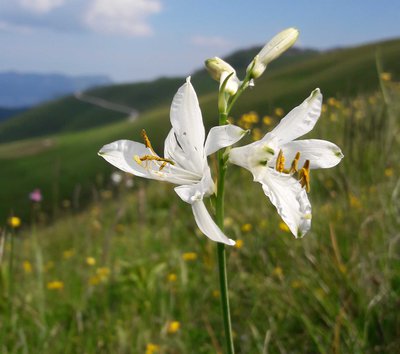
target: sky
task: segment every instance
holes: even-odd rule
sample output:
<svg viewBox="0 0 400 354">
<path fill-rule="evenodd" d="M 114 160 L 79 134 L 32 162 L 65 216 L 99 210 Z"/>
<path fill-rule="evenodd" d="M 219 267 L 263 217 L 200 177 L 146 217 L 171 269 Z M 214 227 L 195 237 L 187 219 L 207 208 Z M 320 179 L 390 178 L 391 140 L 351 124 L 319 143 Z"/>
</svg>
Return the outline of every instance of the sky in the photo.
<svg viewBox="0 0 400 354">
<path fill-rule="evenodd" d="M 327 49 L 346 46 L 352 46 L 385 39 L 400 37 L 400 0 L 287 0 L 273 1 L 261 0 L 231 1 L 189 0 L 0 0 L 0 71 L 10 71 L 44 73 L 62 73 L 70 75 L 106 75 L 116 82 L 130 82 L 153 79 L 162 76 L 188 76 L 192 71 L 202 67 L 204 60 L 210 57 L 227 55 L 236 50 L 264 44 L 279 31 L 292 26 L 300 30 L 300 36 L 296 46 L 303 48 Z"/>
</svg>

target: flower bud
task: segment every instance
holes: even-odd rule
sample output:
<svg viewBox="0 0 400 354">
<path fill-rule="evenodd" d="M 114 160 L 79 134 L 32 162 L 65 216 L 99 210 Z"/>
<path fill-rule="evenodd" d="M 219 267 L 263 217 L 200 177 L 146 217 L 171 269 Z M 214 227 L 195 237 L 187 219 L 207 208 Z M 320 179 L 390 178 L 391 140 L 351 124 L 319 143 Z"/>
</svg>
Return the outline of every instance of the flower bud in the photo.
<svg viewBox="0 0 400 354">
<path fill-rule="evenodd" d="M 250 64 L 247 69 L 248 73 L 251 69 L 251 74 L 252 78 L 256 78 L 260 77 L 265 70 L 267 66 L 270 62 L 274 60 L 293 45 L 296 41 L 299 35 L 299 31 L 294 28 L 289 28 L 283 31 L 282 31 L 275 36 L 263 47 L 259 53 Z"/>
<path fill-rule="evenodd" d="M 205 60 L 205 64 L 206 68 L 212 78 L 217 81 L 220 82 L 221 76 L 222 73 L 226 72 L 229 74 L 233 72 L 234 73 L 235 73 L 235 69 L 229 64 L 223 60 L 217 57 L 216 57 Z"/>
</svg>

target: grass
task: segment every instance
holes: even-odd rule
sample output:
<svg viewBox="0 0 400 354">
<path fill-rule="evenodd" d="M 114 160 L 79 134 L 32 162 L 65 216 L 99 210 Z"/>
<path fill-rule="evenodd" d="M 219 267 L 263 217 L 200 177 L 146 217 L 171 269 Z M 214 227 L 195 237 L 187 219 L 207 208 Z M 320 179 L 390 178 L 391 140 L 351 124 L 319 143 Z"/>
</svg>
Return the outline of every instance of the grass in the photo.
<svg viewBox="0 0 400 354">
<path fill-rule="evenodd" d="M 400 322 L 397 312 L 400 296 L 399 239 L 399 137 L 399 87 L 395 81 L 381 81 L 383 91 L 359 95 L 351 99 L 325 100 L 323 116 L 311 136 L 333 141 L 342 147 L 345 157 L 339 168 L 313 172 L 310 198 L 314 207 L 312 231 L 303 239 L 295 240 L 280 223 L 278 216 L 248 172 L 231 166 L 228 171 L 226 213 L 226 233 L 238 242 L 239 247 L 229 248 L 228 261 L 232 316 L 237 353 L 394 353 L 400 345 Z M 58 222 L 42 227 L 40 207 L 32 208 L 32 225 L 24 230 L 4 230 L 2 237 L 5 243 L 0 275 L 0 352 L 6 353 L 222 353 L 224 344 L 217 285 L 216 246 L 198 232 L 189 208 L 175 196 L 171 185 L 135 179 L 133 188 L 113 185 L 104 176 L 93 185 L 93 202 L 85 212 L 79 213 L 66 204 L 58 213 Z M 101 140 L 126 131 L 126 122 L 86 136 L 87 149 Z M 80 151 L 67 151 L 62 135 L 54 146 L 72 156 L 64 156 L 68 160 Z M 148 131 L 158 124 L 157 114 L 166 113 L 161 111 L 147 118 Z M 253 121 L 254 134 L 265 132 L 269 127 Z M 75 170 L 83 170 L 93 161 L 75 161 Z M 246 124 L 245 118 L 237 116 L 238 124 Z M 277 121 L 279 117 L 271 113 L 271 121 Z M 82 136 L 76 135 L 76 145 Z M 260 118 L 266 113 L 258 110 Z"/>
</svg>

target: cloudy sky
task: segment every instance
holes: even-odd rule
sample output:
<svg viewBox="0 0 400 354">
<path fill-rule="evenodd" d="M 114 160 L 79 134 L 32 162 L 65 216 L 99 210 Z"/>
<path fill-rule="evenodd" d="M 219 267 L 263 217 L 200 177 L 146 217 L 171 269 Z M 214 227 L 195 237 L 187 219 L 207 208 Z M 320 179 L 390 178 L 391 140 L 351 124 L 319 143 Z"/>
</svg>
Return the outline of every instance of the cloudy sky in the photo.
<svg viewBox="0 0 400 354">
<path fill-rule="evenodd" d="M 301 32 L 298 46 L 322 49 L 360 44 L 377 40 L 400 37 L 399 15 L 400 11 L 400 1 L 396 0 L 283 0 L 277 1 L 257 0 L 223 0 L 217 1 L 197 0 L 0 0 L 0 71 L 13 70 L 24 72 L 56 72 L 74 75 L 89 74 L 104 74 L 119 82 L 145 80 L 161 76 L 185 75 L 200 67 L 206 57 L 226 55 L 235 50 L 262 44 L 279 31 L 288 27 L 297 27 Z"/>
</svg>

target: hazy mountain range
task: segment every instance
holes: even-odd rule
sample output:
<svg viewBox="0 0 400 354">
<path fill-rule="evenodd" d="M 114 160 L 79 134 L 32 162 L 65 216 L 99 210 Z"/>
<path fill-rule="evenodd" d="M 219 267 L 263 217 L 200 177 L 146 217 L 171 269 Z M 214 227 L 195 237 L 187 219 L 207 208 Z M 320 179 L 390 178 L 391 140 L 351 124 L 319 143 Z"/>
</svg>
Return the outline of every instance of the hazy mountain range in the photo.
<svg viewBox="0 0 400 354">
<path fill-rule="evenodd" d="M 10 109 L 34 106 L 45 101 L 49 101 L 62 96 L 93 87 L 107 85 L 111 84 L 111 80 L 105 76 L 70 76 L 59 74 L 49 74 L 23 73 L 10 71 L 8 72 L 0 72 L 0 107 Z"/>
</svg>

